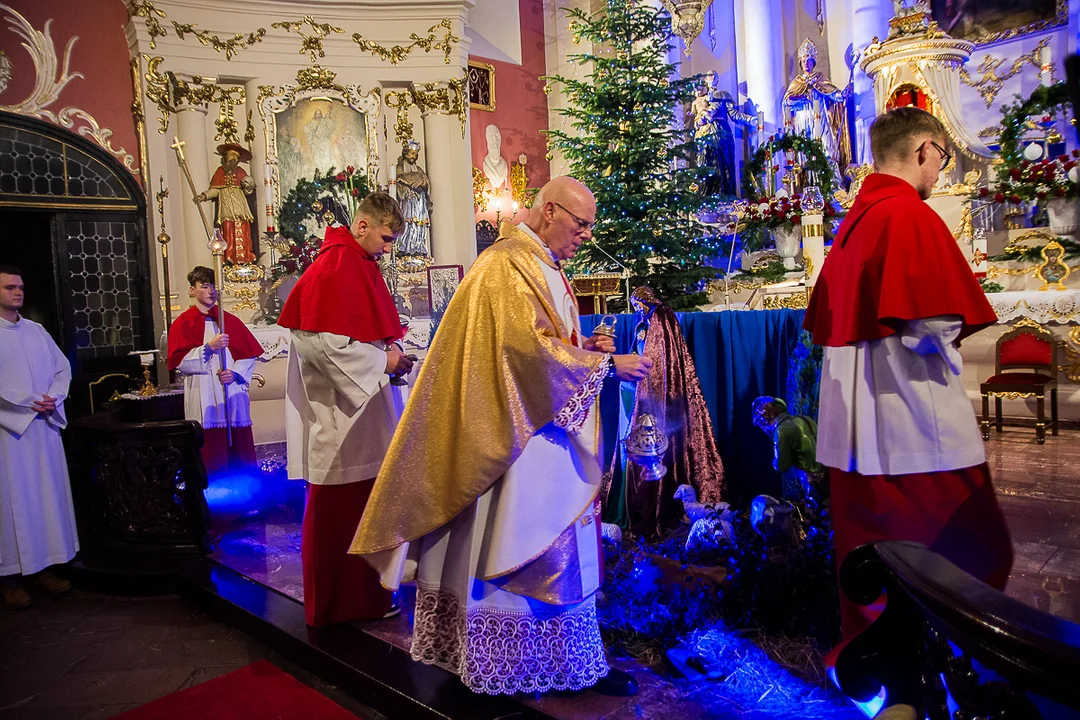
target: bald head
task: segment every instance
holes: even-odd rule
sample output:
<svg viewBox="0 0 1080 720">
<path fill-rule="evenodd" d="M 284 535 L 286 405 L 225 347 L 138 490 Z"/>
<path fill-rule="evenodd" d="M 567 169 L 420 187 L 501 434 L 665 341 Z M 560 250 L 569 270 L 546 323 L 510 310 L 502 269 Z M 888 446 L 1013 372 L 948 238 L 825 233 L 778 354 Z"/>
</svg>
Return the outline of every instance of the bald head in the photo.
<svg viewBox="0 0 1080 720">
<path fill-rule="evenodd" d="M 592 237 L 592 228 L 596 215 L 596 203 L 592 192 L 579 180 L 566 176 L 561 176 L 551 180 L 541 188 L 535 199 L 526 224 L 539 235 L 560 261 L 572 258 L 583 243 Z"/>
</svg>

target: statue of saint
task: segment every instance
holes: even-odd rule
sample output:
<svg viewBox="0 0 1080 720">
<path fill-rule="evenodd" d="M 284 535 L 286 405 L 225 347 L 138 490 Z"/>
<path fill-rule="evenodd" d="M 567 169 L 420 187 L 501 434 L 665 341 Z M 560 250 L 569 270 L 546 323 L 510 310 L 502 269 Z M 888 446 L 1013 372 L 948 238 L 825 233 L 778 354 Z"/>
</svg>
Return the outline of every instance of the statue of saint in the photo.
<svg viewBox="0 0 1080 720">
<path fill-rule="evenodd" d="M 683 502 L 674 495 L 680 485 L 690 485 L 701 503 L 717 503 L 724 499 L 725 491 L 724 469 L 715 441 L 711 421 L 694 365 L 674 311 L 658 299 L 649 287 L 643 286 L 633 290 L 631 299 L 636 325 L 631 352 L 651 358 L 654 363 L 646 378 L 638 382 L 621 382 L 619 392 L 619 441 L 602 489 L 603 520 L 649 538 L 661 537 L 680 526 L 684 513 Z M 658 480 L 650 480 L 644 468 L 629 460 L 625 440 L 646 415 L 668 437 L 669 445 L 662 462 L 669 470 Z"/>
<path fill-rule="evenodd" d="M 498 191 L 506 184 L 509 172 L 508 164 L 501 154 L 502 137 L 499 128 L 490 123 L 485 130 L 488 151 L 483 163 L 483 172 L 494 190 Z"/>
<path fill-rule="evenodd" d="M 841 90 L 815 70 L 817 51 L 815 44 L 807 38 L 799 49 L 798 58 L 801 71 L 788 86 L 782 101 L 785 126 L 797 132 L 820 140 L 833 166 L 834 177 L 838 180 L 842 177 L 840 169 L 846 169 L 853 161 L 846 103 L 851 93 L 851 84 Z"/>
<path fill-rule="evenodd" d="M 420 145 L 414 140 L 408 140 L 396 165 L 397 195 L 405 220 L 405 227 L 398 239 L 396 252 L 398 256 L 430 256 L 431 252 L 430 240 L 431 210 L 429 177 L 418 163 Z"/>
<path fill-rule="evenodd" d="M 748 117 L 736 109 L 733 99 L 723 96 L 717 89 L 717 75 L 711 70 L 697 89 L 697 96 L 691 106 L 694 140 L 696 148 L 696 164 L 698 168 L 707 168 L 711 171 L 703 181 L 701 193 L 707 196 L 719 194 L 734 196 L 736 191 L 734 136 L 730 122 L 734 121 L 749 126 Z"/>
<path fill-rule="evenodd" d="M 214 172 L 209 189 L 193 198 L 194 202 L 199 203 L 213 199 L 217 199 L 216 225 L 221 228 L 226 243 L 225 260 L 232 264 L 244 264 L 254 262 L 256 258 L 252 251 L 251 228 L 253 213 L 248 197 L 254 197 L 255 183 L 240 166 L 240 162 L 250 162 L 252 155 L 246 148 L 234 143 L 226 143 L 218 146 L 217 151 L 222 158 L 220 167 Z"/>
</svg>

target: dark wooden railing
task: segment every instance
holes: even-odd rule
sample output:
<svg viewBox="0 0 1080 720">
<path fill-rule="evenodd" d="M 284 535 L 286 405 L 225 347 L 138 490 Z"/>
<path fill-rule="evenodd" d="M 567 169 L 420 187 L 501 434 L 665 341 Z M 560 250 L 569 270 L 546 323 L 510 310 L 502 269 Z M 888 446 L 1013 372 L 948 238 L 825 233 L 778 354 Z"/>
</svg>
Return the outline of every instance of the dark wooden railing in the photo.
<svg viewBox="0 0 1080 720">
<path fill-rule="evenodd" d="M 845 559 L 840 571 L 841 591 L 859 604 L 870 605 L 886 594 L 883 612 L 871 627 L 846 646 L 836 660 L 837 683 L 849 697 L 865 703 L 885 689 L 887 705 L 903 703 L 916 707 L 917 716 L 938 720 L 956 720 L 964 718 L 1021 718 L 1028 720 L 1057 717 L 1039 710 L 1045 699 L 1064 707 L 1080 708 L 1080 626 L 1019 602 L 979 581 L 920 544 L 907 542 L 885 542 L 858 548 Z"/>
</svg>

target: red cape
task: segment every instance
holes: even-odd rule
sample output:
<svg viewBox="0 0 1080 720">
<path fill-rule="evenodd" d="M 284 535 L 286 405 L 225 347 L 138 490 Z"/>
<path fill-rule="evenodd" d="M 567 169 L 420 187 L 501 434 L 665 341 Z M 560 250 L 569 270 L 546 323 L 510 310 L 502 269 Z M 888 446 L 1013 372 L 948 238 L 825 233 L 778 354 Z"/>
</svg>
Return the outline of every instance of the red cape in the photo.
<svg viewBox="0 0 1080 720">
<path fill-rule="evenodd" d="M 404 333 L 396 307 L 378 267 L 377 261 L 360 247 L 347 227 L 328 227 L 318 256 L 290 292 L 277 324 L 291 329 L 312 332 L 327 332 L 346 336 L 361 342 L 394 341 L 403 337 Z"/>
<path fill-rule="evenodd" d="M 217 307 L 212 308 L 207 314 L 203 314 L 197 306 L 192 306 L 175 319 L 168 333 L 168 349 L 167 366 L 170 371 L 176 369 L 191 349 L 204 345 L 205 318 L 210 317 L 216 321 L 218 316 Z M 236 315 L 225 312 L 225 333 L 229 335 L 229 351 L 235 361 L 261 356 L 264 350 L 250 331 Z"/>
<path fill-rule="evenodd" d="M 900 322 L 946 315 L 962 316 L 964 325 L 960 340 L 998 320 L 953 236 L 939 216 L 919 196 L 914 187 L 898 177 L 875 173 L 866 178 L 849 214 L 841 226 L 811 296 L 803 327 L 812 333 L 814 344 L 839 347 L 862 341 L 877 340 L 895 334 Z"/>
</svg>

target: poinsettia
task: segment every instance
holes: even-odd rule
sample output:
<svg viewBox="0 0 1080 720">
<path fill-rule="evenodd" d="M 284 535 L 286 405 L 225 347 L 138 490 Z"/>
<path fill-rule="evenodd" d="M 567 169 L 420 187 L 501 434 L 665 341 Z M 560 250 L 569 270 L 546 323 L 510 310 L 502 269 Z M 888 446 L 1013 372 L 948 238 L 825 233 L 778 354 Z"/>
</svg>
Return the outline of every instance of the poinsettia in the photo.
<svg viewBox="0 0 1080 720">
<path fill-rule="evenodd" d="M 1044 157 L 1033 159 L 1026 158 L 1015 164 L 1003 163 L 998 167 L 996 180 L 989 185 L 978 189 L 975 194 L 977 198 L 989 200 L 999 204 L 1009 203 L 1018 205 L 1027 200 L 1044 200 L 1048 198 L 1080 197 L 1080 172 L 1077 161 L 1080 156 L 1080 150 L 1074 150 L 1068 154 L 1062 154 L 1052 158 Z"/>
</svg>

